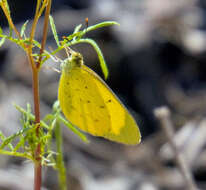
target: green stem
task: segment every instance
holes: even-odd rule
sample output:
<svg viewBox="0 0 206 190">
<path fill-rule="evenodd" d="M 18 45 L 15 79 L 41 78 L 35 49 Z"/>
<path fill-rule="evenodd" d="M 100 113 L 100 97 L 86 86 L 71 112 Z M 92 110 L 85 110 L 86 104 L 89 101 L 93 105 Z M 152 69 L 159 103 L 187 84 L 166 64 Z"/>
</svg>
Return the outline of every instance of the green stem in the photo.
<svg viewBox="0 0 206 190">
<path fill-rule="evenodd" d="M 62 134 L 60 125 L 58 121 L 56 122 L 55 133 L 57 149 L 56 164 L 58 172 L 58 177 L 61 190 L 67 190 L 66 177 L 66 172 L 64 164 L 63 156 L 62 143 Z"/>
</svg>

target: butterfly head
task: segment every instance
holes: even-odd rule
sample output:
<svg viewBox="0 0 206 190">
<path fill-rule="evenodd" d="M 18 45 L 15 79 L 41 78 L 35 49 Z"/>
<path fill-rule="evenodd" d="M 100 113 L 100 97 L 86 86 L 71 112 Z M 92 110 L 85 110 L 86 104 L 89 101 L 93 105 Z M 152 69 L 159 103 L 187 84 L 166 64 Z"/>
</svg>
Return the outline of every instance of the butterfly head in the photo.
<svg viewBox="0 0 206 190">
<path fill-rule="evenodd" d="M 63 70 L 67 70 L 68 71 L 72 69 L 79 68 L 83 65 L 83 58 L 81 54 L 77 52 L 73 51 L 72 51 L 68 58 L 64 61 L 62 65 L 63 69 Z"/>
<path fill-rule="evenodd" d="M 72 67 L 81 67 L 83 63 L 83 58 L 81 54 L 77 52 L 72 52 L 71 55 L 70 60 L 69 60 Z"/>
</svg>

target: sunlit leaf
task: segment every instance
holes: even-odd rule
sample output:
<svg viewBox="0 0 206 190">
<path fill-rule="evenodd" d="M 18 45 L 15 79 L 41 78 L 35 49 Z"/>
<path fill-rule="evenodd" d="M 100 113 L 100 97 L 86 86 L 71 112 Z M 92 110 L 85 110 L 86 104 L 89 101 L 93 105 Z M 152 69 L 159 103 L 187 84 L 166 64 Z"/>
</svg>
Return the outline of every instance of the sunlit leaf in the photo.
<svg viewBox="0 0 206 190">
<path fill-rule="evenodd" d="M 53 17 L 50 15 L 49 18 L 50 24 L 54 37 L 54 38 L 56 42 L 58 47 L 60 46 L 59 38 L 58 37 L 56 28 Z"/>
<path fill-rule="evenodd" d="M 25 30 L 27 25 L 29 21 L 28 20 L 22 25 L 21 30 L 20 34 L 22 38 L 25 33 Z"/>
</svg>

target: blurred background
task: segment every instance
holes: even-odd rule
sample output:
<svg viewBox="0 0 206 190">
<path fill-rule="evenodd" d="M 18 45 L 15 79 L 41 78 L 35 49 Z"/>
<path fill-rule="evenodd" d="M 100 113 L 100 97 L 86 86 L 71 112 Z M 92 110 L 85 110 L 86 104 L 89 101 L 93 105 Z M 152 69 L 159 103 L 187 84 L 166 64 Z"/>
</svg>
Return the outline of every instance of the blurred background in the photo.
<svg viewBox="0 0 206 190">
<path fill-rule="evenodd" d="M 64 132 L 64 157 L 67 170 L 69 189 L 76 190 L 178 190 L 186 189 L 184 180 L 174 160 L 174 155 L 167 143 L 168 140 L 161 129 L 153 113 L 155 108 L 165 105 L 170 108 L 172 121 L 175 127 L 174 141 L 182 152 L 197 186 L 201 189 L 206 189 L 206 124 L 205 120 L 206 104 L 206 2 L 202 0 L 102 0 L 53 0 L 52 13 L 60 37 L 72 33 L 75 26 L 82 23 L 85 28 L 85 18 L 89 18 L 89 26 L 104 21 L 110 20 L 119 22 L 120 26 L 107 27 L 88 33 L 87 37 L 94 38 L 102 50 L 110 72 L 107 83 L 124 103 L 131 112 L 139 125 L 143 137 L 141 145 L 135 146 L 125 146 L 89 136 L 91 143 L 87 145 L 82 142 L 64 126 L 61 127 Z M 31 88 L 31 73 L 27 59 L 23 51 L 15 45 L 7 42 L 0 49 L 0 130 L 6 135 L 10 135 L 20 129 L 20 115 L 15 109 L 12 103 L 25 107 L 27 102 L 33 103 Z M 33 183 L 33 164 L 23 159 L 5 156 L 0 156 L 0 190 L 31 190 Z M 41 112 L 42 117 L 51 111 L 52 104 L 57 98 L 59 74 L 50 69 L 42 69 L 40 80 Z M 28 29 L 31 25 L 36 5 L 36 0 L 9 0 L 10 6 L 13 18 L 18 29 L 22 26 L 25 21 L 29 20 Z M 83 44 L 73 47 L 84 55 L 85 64 L 102 76 L 96 53 L 88 44 Z M 58 184 L 56 172 L 51 168 L 45 168 L 43 174 L 44 189 L 51 190 L 58 190 Z M 1 10 L 0 12 L 0 25 L 5 33 L 9 31 L 7 23 Z M 57 48 L 50 30 L 49 31 L 47 47 Z M 37 40 L 41 41 L 43 20 L 40 19 L 39 26 L 36 35 Z M 59 67 L 57 63 L 50 61 L 47 65 Z M 64 58 L 64 52 L 58 56 Z"/>
</svg>

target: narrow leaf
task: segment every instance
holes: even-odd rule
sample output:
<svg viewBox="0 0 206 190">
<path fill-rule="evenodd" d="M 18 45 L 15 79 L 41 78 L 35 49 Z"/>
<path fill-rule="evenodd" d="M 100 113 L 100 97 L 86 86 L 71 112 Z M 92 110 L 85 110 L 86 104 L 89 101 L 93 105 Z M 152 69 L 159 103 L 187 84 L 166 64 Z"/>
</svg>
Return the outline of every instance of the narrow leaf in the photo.
<svg viewBox="0 0 206 190">
<path fill-rule="evenodd" d="M 74 30 L 73 34 L 68 37 L 71 37 L 74 41 L 78 35 L 78 37 L 83 35 L 79 35 L 83 32 L 79 32 L 80 28 L 81 30 L 82 24 L 80 24 L 80 25 L 76 26 Z M 73 38 L 72 35 L 74 35 L 76 36 L 73 36 Z"/>
<path fill-rule="evenodd" d="M 6 39 L 4 36 L 0 41 L 0 47 L 3 45 Z"/>
<path fill-rule="evenodd" d="M 76 26 L 74 30 L 73 34 L 79 32 L 80 28 L 81 30 L 82 24 L 80 24 Z"/>
<path fill-rule="evenodd" d="M 0 130 L 0 139 L 3 141 L 2 144 L 6 138 L 2 132 Z M 13 147 L 11 143 L 9 143 L 8 146 L 10 149 L 11 150 L 13 150 Z M 1 149 L 1 148 L 0 147 L 0 149 Z M 2 149 L 3 149 L 3 148 L 2 147 Z"/>
<path fill-rule="evenodd" d="M 58 117 L 59 121 L 60 121 L 70 129 L 77 135 L 85 142 L 88 143 L 89 142 L 86 136 L 78 130 L 69 122 L 61 116 Z"/>
<path fill-rule="evenodd" d="M 6 138 L 2 143 L 0 147 L 0 149 L 2 149 L 7 145 L 13 140 L 17 137 L 21 135 L 30 129 L 31 128 L 28 128 L 21 130 L 14 134 Z"/>
<path fill-rule="evenodd" d="M 89 32 L 100 28 L 109 26 L 114 25 L 121 25 L 119 23 L 112 21 L 104 21 L 106 22 L 99 23 L 95 25 L 89 27 L 83 30 L 85 31 L 83 31 L 84 33 Z"/>
<path fill-rule="evenodd" d="M 95 50 L 98 56 L 100 63 L 101 68 L 105 78 L 106 79 L 108 78 L 108 74 L 109 74 L 107 66 L 103 55 L 99 47 L 95 41 L 91 39 L 81 39 L 78 41 L 74 41 L 76 42 L 72 43 L 72 45 L 80 43 L 89 43 Z"/>
<path fill-rule="evenodd" d="M 20 140 L 15 147 L 13 151 L 16 152 L 20 147 L 24 147 L 25 140 L 22 136 L 22 138 L 20 138 Z"/>
<path fill-rule="evenodd" d="M 0 26 L 0 34 L 3 34 L 3 30 Z"/>
<path fill-rule="evenodd" d="M 77 36 L 81 36 L 82 32 L 78 32 L 74 33 L 70 35 L 67 37 L 66 36 L 66 41 L 65 42 L 73 40 L 75 40 Z"/>
<path fill-rule="evenodd" d="M 56 42 L 58 47 L 60 46 L 60 44 L 56 29 L 56 28 L 53 17 L 51 15 L 49 16 L 50 24 L 51 28 L 54 36 L 54 38 Z"/>
<path fill-rule="evenodd" d="M 15 104 L 14 103 L 15 108 L 20 112 L 23 114 L 28 114 L 26 113 L 28 112 L 19 106 Z M 45 128 L 48 129 L 49 129 L 49 127 L 44 121 L 40 121 L 40 125 Z M 30 119 L 33 121 L 35 120 L 35 116 L 33 114 L 29 114 Z"/>
<path fill-rule="evenodd" d="M 27 25 L 29 21 L 28 20 L 22 25 L 21 30 L 20 34 L 22 38 L 25 33 L 25 30 Z"/>
<path fill-rule="evenodd" d="M 0 148 L 0 154 L 8 155 L 13 156 L 21 157 L 29 159 L 34 161 L 33 157 L 30 155 L 26 153 L 17 152 L 2 150 Z"/>
</svg>

